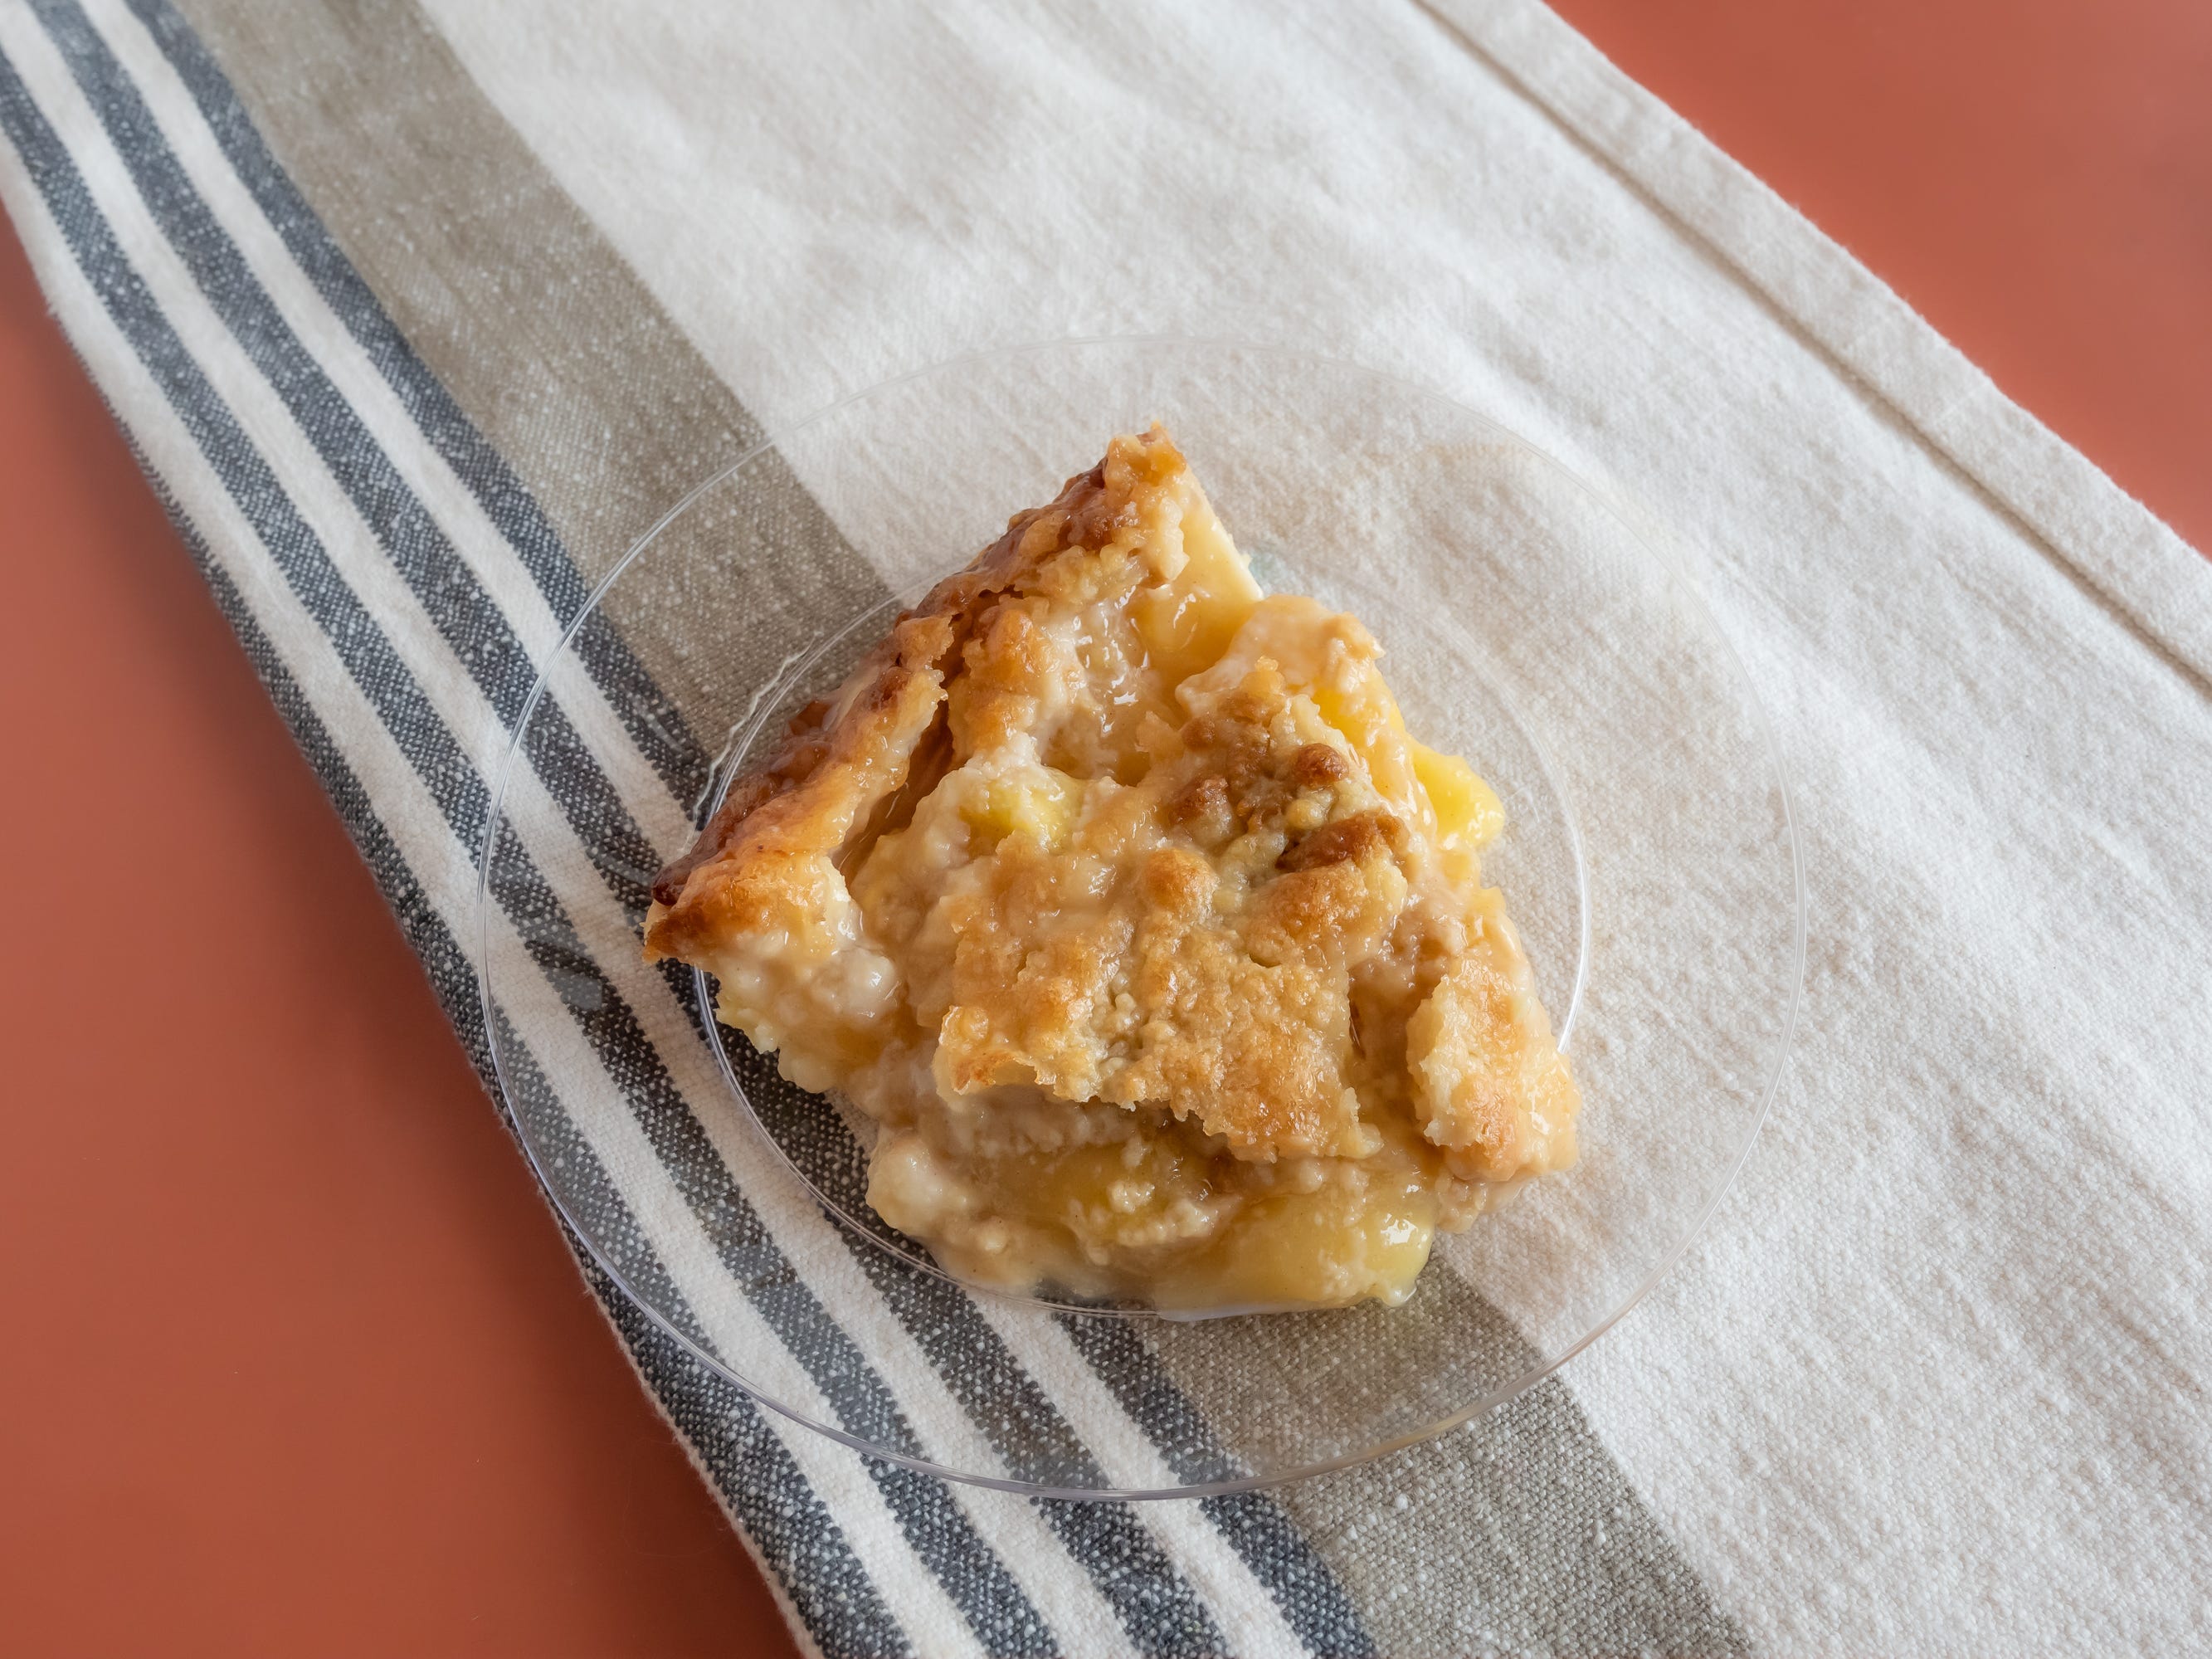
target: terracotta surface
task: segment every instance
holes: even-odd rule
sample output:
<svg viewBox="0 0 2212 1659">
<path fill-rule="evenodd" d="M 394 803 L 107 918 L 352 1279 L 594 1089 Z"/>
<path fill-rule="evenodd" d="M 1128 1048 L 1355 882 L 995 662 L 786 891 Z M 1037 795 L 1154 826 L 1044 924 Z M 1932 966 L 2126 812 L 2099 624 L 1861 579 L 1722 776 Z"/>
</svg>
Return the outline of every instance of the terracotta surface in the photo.
<svg viewBox="0 0 2212 1659">
<path fill-rule="evenodd" d="M 9 789 L 0 823 L 0 1015 L 10 1152 L 0 1164 L 0 1244 L 10 1318 L 0 1356 L 0 1644 L 11 1653 L 790 1653 L 763 1584 L 635 1385 L 374 889 L 41 303 L 10 236 L 0 252 L 0 714 Z M 1859 0 L 1816 4 L 1564 0 L 1569 18 L 1869 261 L 2023 401 L 2203 546 L 2212 537 L 2212 9 L 2199 0 Z"/>
</svg>

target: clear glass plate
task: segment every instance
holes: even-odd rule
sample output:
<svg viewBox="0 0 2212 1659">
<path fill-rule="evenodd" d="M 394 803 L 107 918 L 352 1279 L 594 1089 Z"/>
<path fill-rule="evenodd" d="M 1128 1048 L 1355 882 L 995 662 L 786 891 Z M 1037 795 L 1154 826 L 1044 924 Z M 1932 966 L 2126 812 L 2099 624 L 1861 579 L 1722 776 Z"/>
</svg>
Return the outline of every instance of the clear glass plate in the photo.
<svg viewBox="0 0 2212 1659">
<path fill-rule="evenodd" d="M 1194 1495 L 1249 1488 L 1345 1465 L 1428 1437 L 1514 1397 L 1607 1329 L 1682 1255 L 1742 1163 L 1784 1066 L 1803 969 L 1803 890 L 1783 762 L 1752 682 L 1688 576 L 1564 467 L 1487 419 L 1431 391 L 1335 361 L 1234 343 L 1160 339 L 1063 342 L 962 358 L 872 389 L 797 424 L 698 486 L 624 556 L 546 665 L 501 774 L 484 843 L 479 969 L 493 1060 L 524 1146 L 562 1216 L 617 1285 L 704 1364 L 775 1409 L 864 1450 L 939 1474 L 1064 1498 Z M 861 1149 L 833 1104 L 786 1085 L 743 1037 L 715 1025 L 705 977 L 638 954 L 647 883 L 794 709 L 836 683 L 910 599 L 1097 459 L 1111 434 L 1165 422 L 1267 589 L 1313 594 L 1364 620 L 1415 734 L 1469 759 L 1502 797 L 1509 826 L 1483 864 L 1506 896 L 1583 1091 L 1580 1163 L 1443 1241 L 1405 1306 L 1187 1320 L 969 1289 L 867 1210 Z"/>
</svg>

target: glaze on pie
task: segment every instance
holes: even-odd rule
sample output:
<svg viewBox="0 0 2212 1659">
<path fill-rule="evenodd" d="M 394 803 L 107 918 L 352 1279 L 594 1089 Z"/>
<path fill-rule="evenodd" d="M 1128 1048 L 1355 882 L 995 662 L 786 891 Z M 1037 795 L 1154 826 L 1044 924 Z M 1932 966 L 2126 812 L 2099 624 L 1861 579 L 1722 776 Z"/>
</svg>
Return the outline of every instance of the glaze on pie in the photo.
<svg viewBox="0 0 2212 1659">
<path fill-rule="evenodd" d="M 1503 828 L 1498 799 L 1467 764 L 1409 736 L 1362 624 L 1304 597 L 1263 596 L 1169 437 L 1127 436 L 900 619 L 830 698 L 805 709 L 771 763 L 737 781 L 692 849 L 659 875 L 646 949 L 702 967 L 718 981 L 717 1010 L 805 1089 L 842 1094 L 873 1127 L 868 1201 L 963 1279 L 1206 1311 L 1403 1301 L 1441 1231 L 1461 1231 L 1501 1191 L 1573 1161 L 1577 1096 L 1498 891 L 1481 885 L 1479 850 Z"/>
</svg>

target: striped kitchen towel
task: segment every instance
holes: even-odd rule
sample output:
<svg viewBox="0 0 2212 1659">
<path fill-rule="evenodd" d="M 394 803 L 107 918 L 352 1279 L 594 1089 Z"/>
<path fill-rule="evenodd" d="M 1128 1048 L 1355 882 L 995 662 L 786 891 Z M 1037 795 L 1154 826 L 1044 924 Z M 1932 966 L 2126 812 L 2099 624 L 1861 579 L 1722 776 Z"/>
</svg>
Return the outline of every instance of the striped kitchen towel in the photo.
<svg viewBox="0 0 2212 1659">
<path fill-rule="evenodd" d="M 875 1463 L 768 1411 L 700 1365 L 585 1263 L 607 1313 L 812 1649 L 830 1654 L 1992 1651 L 2212 1645 L 2212 568 L 1996 391 L 1856 265 L 1530 0 L 1413 0 L 1285 16 L 1266 6 L 872 9 L 474 0 L 0 0 L 0 195 L 65 326 L 372 867 L 480 1067 L 488 1063 L 468 944 L 489 784 L 538 670 L 595 581 L 685 489 L 797 413 L 964 347 L 1058 335 L 1172 331 L 1277 338 L 1414 373 L 1530 434 L 1692 546 L 1704 594 L 1773 700 L 1798 772 L 1814 887 L 1808 1023 L 1777 1117 L 1705 1242 L 1632 1319 L 1514 1405 L 1420 1449 L 1268 1493 L 1132 1506 L 1042 1503 Z M 685 800 L 709 760 L 611 627 L 579 641 L 591 690 L 558 711 Z M 601 1223 L 652 1243 L 648 1187 L 749 1191 L 678 1100 L 652 1149 L 659 1167 L 600 1170 Z M 908 1431 L 928 1379 L 861 1363 L 837 1408 L 869 1439 Z M 767 1361 L 803 1370 L 842 1343 L 793 1266 Z M 602 1058 L 649 1070 L 667 1057 L 618 1009 L 583 1033 Z M 1082 1445 L 1158 1428 L 1109 1404 L 1063 1409 Z M 549 915 L 588 902 L 593 872 L 548 866 L 533 902 Z M 834 610 L 852 599 L 823 572 L 793 572 L 788 604 Z M 1004 1355 L 1006 1386 L 1054 1395 Z"/>
</svg>

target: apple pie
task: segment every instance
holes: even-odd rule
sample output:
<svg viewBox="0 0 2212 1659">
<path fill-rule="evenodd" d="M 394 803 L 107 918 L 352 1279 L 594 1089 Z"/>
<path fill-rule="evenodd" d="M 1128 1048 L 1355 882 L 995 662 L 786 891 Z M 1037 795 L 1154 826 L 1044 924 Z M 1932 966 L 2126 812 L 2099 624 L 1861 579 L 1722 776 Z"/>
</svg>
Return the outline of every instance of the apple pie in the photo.
<svg viewBox="0 0 2212 1659">
<path fill-rule="evenodd" d="M 1482 884 L 1479 853 L 1504 827 L 1498 799 L 1467 763 L 1409 735 L 1362 623 L 1307 598 L 1264 595 L 1167 434 L 1115 437 L 1105 456 L 901 617 L 832 696 L 805 708 L 769 763 L 737 780 L 690 850 L 659 873 L 645 932 L 647 952 L 698 965 L 717 981 L 717 1012 L 805 1089 L 842 1096 L 871 1139 L 868 1202 L 959 1278 L 1201 1312 L 1402 1302 L 1441 1231 L 1462 1231 L 1499 1194 L 1574 1159 L 1577 1095 L 1498 892 Z"/>
</svg>

